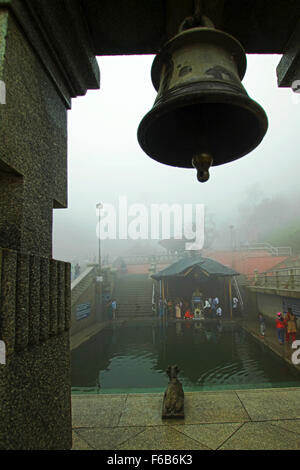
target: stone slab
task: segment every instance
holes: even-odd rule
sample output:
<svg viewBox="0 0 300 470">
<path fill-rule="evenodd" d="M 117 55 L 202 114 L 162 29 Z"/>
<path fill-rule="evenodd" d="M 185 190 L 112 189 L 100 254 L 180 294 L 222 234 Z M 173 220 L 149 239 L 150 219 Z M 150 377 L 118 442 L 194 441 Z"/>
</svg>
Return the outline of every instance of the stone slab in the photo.
<svg viewBox="0 0 300 470">
<path fill-rule="evenodd" d="M 250 420 L 249 416 L 245 410 L 237 395 L 231 392 L 210 392 L 194 393 L 185 393 L 185 419 L 162 419 L 161 414 L 163 399 L 163 394 L 128 395 L 125 406 L 120 419 L 120 426 L 134 426 L 143 425 L 147 426 L 160 425 L 193 424 L 227 422 L 242 422 Z"/>
<path fill-rule="evenodd" d="M 95 449 L 134 450 L 202 450 L 206 449 L 219 450 L 227 449 L 238 450 L 300 449 L 300 420 L 298 416 L 300 392 L 299 387 L 289 389 L 278 389 L 207 392 L 186 392 L 185 399 L 187 413 L 185 420 L 162 420 L 161 413 L 163 394 L 149 394 L 73 396 L 73 430 L 76 434 L 73 443 L 73 450 L 87 447 Z"/>
<path fill-rule="evenodd" d="M 125 404 L 126 399 L 126 395 L 105 395 L 99 396 L 95 395 L 87 396 L 72 396 L 72 406 L 73 428 L 75 429 L 79 427 L 95 427 L 99 426 L 104 427 L 108 426 L 110 427 L 117 426 L 119 423 L 120 416 Z"/>
<path fill-rule="evenodd" d="M 208 450 L 208 448 L 200 443 L 180 432 L 168 426 L 152 426 L 145 429 L 145 430 L 133 438 L 128 440 L 117 449 L 119 450 Z"/>
<path fill-rule="evenodd" d="M 274 421 L 273 420 L 272 425 L 277 426 L 281 428 L 295 433 L 299 435 L 300 438 L 300 419 L 298 420 L 294 420 L 286 419 L 288 420 L 284 420 Z"/>
<path fill-rule="evenodd" d="M 98 428 L 82 428 L 76 430 L 77 437 L 84 443 L 91 448 L 97 450 L 114 450 L 119 448 L 128 441 L 135 442 L 139 434 L 145 430 L 145 427 L 106 427 L 100 427 Z M 73 449 L 77 449 L 81 445 L 82 445 L 80 441 L 75 441 L 73 445 Z"/>
<path fill-rule="evenodd" d="M 163 394 L 130 394 L 127 398 L 124 408 L 121 415 L 119 425 L 122 426 L 149 426 L 160 425 L 164 423 L 167 424 L 167 420 L 162 420 L 161 414 L 163 399 Z"/>
<path fill-rule="evenodd" d="M 244 423 L 219 423 L 217 424 L 189 425 L 177 426 L 173 428 L 182 433 L 195 440 L 201 444 L 213 450 L 217 449 L 235 433 Z"/>
<path fill-rule="evenodd" d="M 185 419 L 183 424 L 189 424 L 214 423 L 227 422 L 231 423 L 249 421 L 249 416 L 245 410 L 238 397 L 234 392 L 223 392 L 217 392 L 185 393 Z"/>
<path fill-rule="evenodd" d="M 73 431 L 72 436 L 72 450 L 94 450 L 93 448 L 89 446 L 87 442 L 86 442 L 80 437 L 76 431 Z"/>
<path fill-rule="evenodd" d="M 222 450 L 300 450 L 300 439 L 298 435 L 273 425 L 269 422 L 265 422 L 255 423 L 249 422 L 243 424 L 234 435 L 225 442 L 219 449 Z"/>
<path fill-rule="evenodd" d="M 255 421 L 272 420 L 283 419 L 287 417 L 295 419 L 296 418 L 300 418 L 300 389 L 271 389 L 267 390 L 238 391 L 237 394 L 252 420 Z"/>
</svg>

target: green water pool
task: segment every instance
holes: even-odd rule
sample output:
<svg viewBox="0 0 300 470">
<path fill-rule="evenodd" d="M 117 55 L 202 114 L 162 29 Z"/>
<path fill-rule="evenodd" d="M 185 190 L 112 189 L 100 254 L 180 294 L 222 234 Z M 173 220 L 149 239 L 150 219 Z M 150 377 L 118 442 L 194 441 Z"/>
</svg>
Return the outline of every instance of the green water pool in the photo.
<svg viewBox="0 0 300 470">
<path fill-rule="evenodd" d="M 72 382 L 72 393 L 152 393 L 164 391 L 169 381 L 165 371 L 168 365 L 177 364 L 180 370 L 178 377 L 182 383 L 185 391 L 227 390 L 240 389 L 286 387 L 300 387 L 299 371 L 293 369 L 284 361 L 250 335 L 240 325 L 213 322 L 205 323 L 192 321 L 164 322 L 155 320 L 148 322 L 125 322 L 121 325 L 112 325 L 72 352 L 71 364 Z"/>
</svg>

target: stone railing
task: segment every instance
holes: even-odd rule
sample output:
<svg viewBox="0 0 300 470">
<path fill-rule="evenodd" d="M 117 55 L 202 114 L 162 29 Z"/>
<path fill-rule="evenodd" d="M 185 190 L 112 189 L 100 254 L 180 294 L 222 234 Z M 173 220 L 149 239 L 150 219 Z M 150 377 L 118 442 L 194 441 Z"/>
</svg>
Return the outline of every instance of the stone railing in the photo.
<svg viewBox="0 0 300 470">
<path fill-rule="evenodd" d="M 278 289 L 285 289 L 297 291 L 300 291 L 300 268 L 286 268 L 278 270 L 261 273 L 255 273 L 248 277 L 248 286 L 269 288 Z"/>
<path fill-rule="evenodd" d="M 71 292 L 70 288 L 71 270 L 70 264 L 52 259 L 5 249 L 0 249 L 0 293 L 1 297 L 0 310 L 0 338 L 5 342 L 7 355 L 14 353 L 39 344 L 50 338 L 70 329 L 71 311 Z"/>
<path fill-rule="evenodd" d="M 168 264 L 177 261 L 180 257 L 180 255 L 172 254 L 162 254 L 158 255 L 129 255 L 123 256 L 114 262 L 114 264 L 118 264 L 118 261 L 122 259 L 126 264 L 162 264 L 166 263 Z"/>
<path fill-rule="evenodd" d="M 268 252 L 273 256 L 284 256 L 288 257 L 292 256 L 292 251 L 291 247 L 284 246 L 276 247 L 275 247 L 268 243 L 257 243 L 252 245 L 236 247 L 237 251 L 243 251 L 254 252 L 256 257 L 260 250 L 262 253 L 267 252 Z"/>
<path fill-rule="evenodd" d="M 84 291 L 94 280 L 96 276 L 97 272 L 97 268 L 93 266 L 91 266 L 84 270 L 76 279 L 72 281 L 71 286 L 71 305 L 73 306 L 77 301 L 80 296 Z"/>
</svg>

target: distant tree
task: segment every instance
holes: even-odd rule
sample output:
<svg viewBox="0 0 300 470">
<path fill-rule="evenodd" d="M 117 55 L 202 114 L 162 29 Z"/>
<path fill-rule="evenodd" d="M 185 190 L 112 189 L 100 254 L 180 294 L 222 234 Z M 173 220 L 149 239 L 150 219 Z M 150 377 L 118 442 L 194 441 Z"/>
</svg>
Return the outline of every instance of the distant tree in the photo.
<svg viewBox="0 0 300 470">
<path fill-rule="evenodd" d="M 300 254 L 300 218 L 299 220 L 277 230 L 276 230 L 269 234 L 265 241 L 275 246 L 287 246 L 292 248 L 293 254 Z"/>
<path fill-rule="evenodd" d="M 238 218 L 235 225 L 239 232 L 239 237 L 242 243 L 246 243 L 251 244 L 261 242 L 267 242 L 279 245 L 291 246 L 290 243 L 293 243 L 293 247 L 297 245 L 297 223 L 295 226 L 295 222 L 299 217 L 299 210 L 297 200 L 279 195 L 267 197 L 259 190 L 257 195 L 253 186 L 251 191 L 248 190 L 246 200 L 240 204 Z M 253 198 L 249 197 L 252 193 Z"/>
</svg>

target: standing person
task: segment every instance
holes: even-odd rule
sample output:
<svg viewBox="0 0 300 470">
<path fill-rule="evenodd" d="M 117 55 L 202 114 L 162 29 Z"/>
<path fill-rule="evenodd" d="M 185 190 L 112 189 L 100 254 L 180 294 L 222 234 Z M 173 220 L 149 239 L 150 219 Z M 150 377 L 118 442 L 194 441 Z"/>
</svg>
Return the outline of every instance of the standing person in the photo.
<svg viewBox="0 0 300 470">
<path fill-rule="evenodd" d="M 284 323 L 286 330 L 286 342 L 288 342 L 289 334 L 288 336 L 287 329 L 287 325 L 290 318 L 291 313 L 291 309 L 289 307 L 288 310 L 284 318 Z"/>
<path fill-rule="evenodd" d="M 181 319 L 181 310 L 180 301 L 178 300 L 175 305 L 175 313 L 176 319 Z"/>
<path fill-rule="evenodd" d="M 167 298 L 164 298 L 163 302 L 164 308 L 164 313 L 167 318 L 169 315 L 169 311 Z"/>
<path fill-rule="evenodd" d="M 218 303 L 219 305 L 219 301 L 218 297 L 214 297 L 216 298 L 213 298 L 211 305 L 211 309 L 213 316 L 215 316 L 217 307 Z"/>
<path fill-rule="evenodd" d="M 258 317 L 260 325 L 260 332 L 262 337 L 265 337 L 266 327 L 265 319 L 264 318 L 262 314 L 260 313 L 259 313 Z"/>
<path fill-rule="evenodd" d="M 276 325 L 278 340 L 280 345 L 283 345 L 284 343 L 285 325 L 283 317 L 281 312 L 278 312 L 277 315 L 276 321 Z"/>
<path fill-rule="evenodd" d="M 218 318 L 221 318 L 222 316 L 222 309 L 220 305 L 218 305 L 216 309 L 216 314 Z"/>
<path fill-rule="evenodd" d="M 296 318 L 290 310 L 288 313 L 289 314 L 286 325 L 286 339 L 287 343 L 289 343 L 290 337 L 291 334 L 292 340 L 293 343 L 296 339 L 297 327 Z"/>
<path fill-rule="evenodd" d="M 219 298 L 216 296 L 213 300 L 212 305 L 213 303 L 212 308 L 212 310 L 213 308 L 216 314 L 216 311 L 219 305 Z"/>
<path fill-rule="evenodd" d="M 216 310 L 217 326 L 218 331 L 221 332 L 222 330 L 222 320 L 221 322 L 222 316 L 222 309 L 220 305 L 221 304 L 218 304 Z"/>
<path fill-rule="evenodd" d="M 167 302 L 168 314 L 170 318 L 173 318 L 174 316 L 174 308 L 173 303 L 171 299 L 170 298 Z"/>
<path fill-rule="evenodd" d="M 106 306 L 107 306 L 107 317 L 109 321 L 111 321 L 113 316 L 112 301 L 109 301 Z"/>
<path fill-rule="evenodd" d="M 235 295 L 232 300 L 233 316 L 236 317 L 237 317 L 238 313 L 238 302 L 239 302 L 237 297 Z"/>
<path fill-rule="evenodd" d="M 117 307 L 117 303 L 115 299 L 113 299 L 111 303 L 112 310 L 112 314 L 113 320 L 116 320 L 116 313 Z"/>
<path fill-rule="evenodd" d="M 211 309 L 211 302 L 210 304 L 209 299 L 206 299 L 205 302 L 203 310 L 204 312 L 204 317 L 206 318 L 210 317 Z"/>
<path fill-rule="evenodd" d="M 162 317 L 163 317 L 164 313 L 164 305 L 162 297 L 160 297 L 159 300 L 158 304 L 159 316 Z"/>
<path fill-rule="evenodd" d="M 75 266 L 75 280 L 80 274 L 80 265 L 77 263 Z"/>
</svg>

